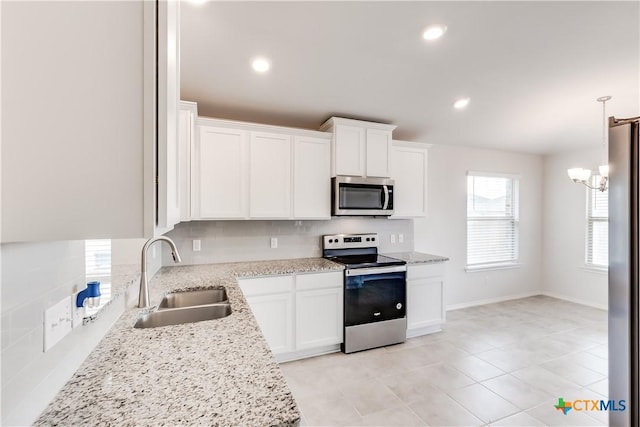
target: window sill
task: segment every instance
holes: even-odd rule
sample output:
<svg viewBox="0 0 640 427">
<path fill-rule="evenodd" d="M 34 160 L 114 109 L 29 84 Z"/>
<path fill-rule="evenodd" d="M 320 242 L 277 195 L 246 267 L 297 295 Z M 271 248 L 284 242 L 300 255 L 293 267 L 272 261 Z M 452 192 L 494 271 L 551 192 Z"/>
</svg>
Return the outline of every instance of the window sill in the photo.
<svg viewBox="0 0 640 427">
<path fill-rule="evenodd" d="M 598 267 L 585 265 L 581 268 L 589 272 L 600 274 L 608 274 L 608 267 Z"/>
<path fill-rule="evenodd" d="M 497 264 L 477 266 L 467 266 L 464 270 L 468 273 L 495 270 L 516 269 L 521 267 L 521 263 L 511 263 L 507 264 Z"/>
</svg>

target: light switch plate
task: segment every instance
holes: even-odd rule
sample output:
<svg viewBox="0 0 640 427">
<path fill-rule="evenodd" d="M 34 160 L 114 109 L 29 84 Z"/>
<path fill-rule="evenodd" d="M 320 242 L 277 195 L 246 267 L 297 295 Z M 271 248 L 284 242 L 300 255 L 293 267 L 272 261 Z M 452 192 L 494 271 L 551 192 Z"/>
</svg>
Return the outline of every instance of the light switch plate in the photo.
<svg viewBox="0 0 640 427">
<path fill-rule="evenodd" d="M 72 324 L 72 328 L 76 329 L 75 328 L 80 326 L 83 324 L 84 312 L 84 307 L 76 307 L 76 301 L 78 293 L 74 293 L 71 298 L 71 302 Z"/>
<path fill-rule="evenodd" d="M 278 239 L 276 237 L 272 237 L 271 239 L 270 237 L 270 246 L 273 250 L 274 249 L 278 248 Z"/>
<path fill-rule="evenodd" d="M 404 236 L 401 232 L 399 235 L 398 233 L 398 243 L 404 243 Z"/>
<path fill-rule="evenodd" d="M 391 234 L 390 237 L 390 243 L 395 244 L 396 242 L 396 238 L 395 234 Z"/>
<path fill-rule="evenodd" d="M 44 351 L 46 352 L 58 342 L 72 330 L 71 297 L 65 297 L 65 298 L 45 311 L 44 316 Z"/>
<path fill-rule="evenodd" d="M 194 239 L 192 243 L 192 248 L 194 252 L 201 251 L 201 240 L 197 239 Z"/>
</svg>

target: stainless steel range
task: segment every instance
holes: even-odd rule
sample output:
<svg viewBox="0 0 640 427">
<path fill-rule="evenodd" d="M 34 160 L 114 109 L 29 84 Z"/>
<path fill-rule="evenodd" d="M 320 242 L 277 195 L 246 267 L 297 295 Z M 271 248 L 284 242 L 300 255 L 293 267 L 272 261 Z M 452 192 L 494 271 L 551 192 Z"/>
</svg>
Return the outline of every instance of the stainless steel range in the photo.
<svg viewBox="0 0 640 427">
<path fill-rule="evenodd" d="M 369 234 L 344 234 L 323 236 L 323 257 L 335 262 L 345 265 L 344 278 L 344 341 L 341 347 L 343 352 L 348 353 L 404 342 L 406 337 L 406 262 L 378 254 L 379 236 L 374 233 Z"/>
</svg>

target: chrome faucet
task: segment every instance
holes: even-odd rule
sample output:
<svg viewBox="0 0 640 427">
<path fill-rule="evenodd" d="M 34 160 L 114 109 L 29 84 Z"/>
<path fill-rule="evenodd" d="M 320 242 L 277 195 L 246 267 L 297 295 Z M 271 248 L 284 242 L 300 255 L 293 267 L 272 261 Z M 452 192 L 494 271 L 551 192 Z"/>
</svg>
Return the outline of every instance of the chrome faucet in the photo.
<svg viewBox="0 0 640 427">
<path fill-rule="evenodd" d="M 181 259 L 175 243 L 170 238 L 163 236 L 159 236 L 148 240 L 144 245 L 142 249 L 141 262 L 141 271 L 139 295 L 139 299 L 138 308 L 145 308 L 149 307 L 149 292 L 147 276 L 147 252 L 149 247 L 156 241 L 165 241 L 170 245 L 174 262 L 180 263 Z"/>
</svg>

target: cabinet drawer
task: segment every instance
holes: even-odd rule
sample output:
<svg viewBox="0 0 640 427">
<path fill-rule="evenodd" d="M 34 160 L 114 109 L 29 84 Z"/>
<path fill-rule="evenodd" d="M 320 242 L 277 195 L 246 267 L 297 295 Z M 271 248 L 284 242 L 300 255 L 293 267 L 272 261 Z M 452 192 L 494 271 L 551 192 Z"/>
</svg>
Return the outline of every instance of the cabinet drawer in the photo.
<svg viewBox="0 0 640 427">
<path fill-rule="evenodd" d="M 409 265 L 407 271 L 407 279 L 409 280 L 419 278 L 423 278 L 437 276 L 442 276 L 444 273 L 444 263 L 434 263 L 432 264 L 427 264 Z"/>
<path fill-rule="evenodd" d="M 307 290 L 329 288 L 341 288 L 343 285 L 343 275 L 342 271 L 336 271 L 334 272 L 322 273 L 300 274 L 296 276 L 296 290 Z"/>
<path fill-rule="evenodd" d="M 239 286 L 245 296 L 263 295 L 276 293 L 291 292 L 293 289 L 293 276 L 288 276 L 285 275 L 281 276 L 264 277 L 245 279 L 238 279 Z"/>
</svg>

